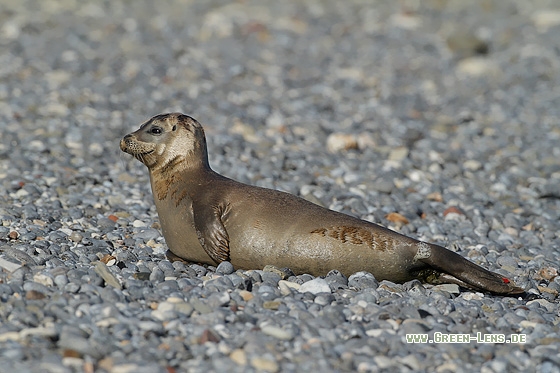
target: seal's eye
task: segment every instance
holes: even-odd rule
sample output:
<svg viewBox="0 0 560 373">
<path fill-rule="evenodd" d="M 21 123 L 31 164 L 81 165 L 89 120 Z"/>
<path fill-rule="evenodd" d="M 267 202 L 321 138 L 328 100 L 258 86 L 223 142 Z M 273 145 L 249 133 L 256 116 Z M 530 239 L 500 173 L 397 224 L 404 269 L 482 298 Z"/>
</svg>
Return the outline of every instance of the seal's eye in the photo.
<svg viewBox="0 0 560 373">
<path fill-rule="evenodd" d="M 162 128 L 157 126 L 153 126 L 148 132 L 154 135 L 161 135 L 163 132 Z"/>
</svg>

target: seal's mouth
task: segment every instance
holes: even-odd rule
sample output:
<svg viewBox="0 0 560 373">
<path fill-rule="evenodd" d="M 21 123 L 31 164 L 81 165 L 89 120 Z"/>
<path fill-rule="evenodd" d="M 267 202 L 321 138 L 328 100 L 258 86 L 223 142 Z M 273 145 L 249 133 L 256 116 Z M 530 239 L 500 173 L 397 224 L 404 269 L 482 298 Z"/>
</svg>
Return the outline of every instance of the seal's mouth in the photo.
<svg viewBox="0 0 560 373">
<path fill-rule="evenodd" d="M 155 152 L 155 149 L 153 149 L 146 152 L 133 153 L 129 153 L 135 158 L 141 162 L 147 165 L 147 157 L 148 157 Z"/>
<path fill-rule="evenodd" d="M 120 147 L 122 151 L 131 155 L 135 158 L 141 162 L 146 165 L 153 163 L 155 154 L 156 149 L 155 145 L 151 144 L 142 143 L 133 139 L 128 135 L 120 141 Z"/>
</svg>

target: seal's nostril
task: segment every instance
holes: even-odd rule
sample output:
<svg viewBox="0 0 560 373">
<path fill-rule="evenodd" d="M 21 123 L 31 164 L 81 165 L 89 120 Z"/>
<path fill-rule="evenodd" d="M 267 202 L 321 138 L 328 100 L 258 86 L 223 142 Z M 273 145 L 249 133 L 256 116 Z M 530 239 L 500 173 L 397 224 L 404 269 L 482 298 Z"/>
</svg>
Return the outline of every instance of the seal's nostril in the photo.
<svg viewBox="0 0 560 373">
<path fill-rule="evenodd" d="M 132 134 L 128 134 L 124 136 L 124 139 L 128 139 L 132 137 Z"/>
</svg>

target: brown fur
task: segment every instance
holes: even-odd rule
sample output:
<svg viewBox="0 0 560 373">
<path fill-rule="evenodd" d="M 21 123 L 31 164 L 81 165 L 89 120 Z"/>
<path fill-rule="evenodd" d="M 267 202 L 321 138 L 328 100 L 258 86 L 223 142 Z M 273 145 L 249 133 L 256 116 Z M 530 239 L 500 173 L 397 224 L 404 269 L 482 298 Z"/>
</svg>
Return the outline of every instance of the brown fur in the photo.
<svg viewBox="0 0 560 373">
<path fill-rule="evenodd" d="M 393 240 L 389 237 L 377 234 L 368 230 L 362 228 L 347 226 L 335 226 L 327 228 L 319 228 L 311 231 L 311 233 L 319 234 L 325 237 L 328 236 L 344 243 L 348 242 L 357 245 L 365 244 L 375 250 L 385 251 L 394 246 Z"/>
</svg>

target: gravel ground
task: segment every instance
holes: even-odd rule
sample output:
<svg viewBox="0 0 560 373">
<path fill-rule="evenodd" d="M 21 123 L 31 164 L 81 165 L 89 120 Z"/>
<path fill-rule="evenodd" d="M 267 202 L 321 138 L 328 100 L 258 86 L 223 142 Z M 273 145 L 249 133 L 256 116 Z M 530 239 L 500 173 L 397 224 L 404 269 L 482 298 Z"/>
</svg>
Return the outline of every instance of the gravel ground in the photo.
<svg viewBox="0 0 560 373">
<path fill-rule="evenodd" d="M 128 1 L 51 1 L 2 2 L 0 21 L 0 372 L 267 372 L 401 371 L 470 372 L 559 371 L 560 209 L 560 5 L 555 1 L 384 1 L 271 1 Z M 244 182 L 288 191 L 329 207 L 447 247 L 492 270 L 507 275 L 535 296 L 523 299 L 497 297 L 438 285 L 380 283 L 365 271 L 346 278 L 334 272 L 323 279 L 305 275 L 295 276 L 271 267 L 239 272 L 228 263 L 215 267 L 168 262 L 144 166 L 119 151 L 118 140 L 150 116 L 174 109 L 193 115 L 206 127 L 212 166 L 220 173 Z M 434 333 L 526 335 L 526 343 L 406 344 L 406 333 Z"/>
</svg>

